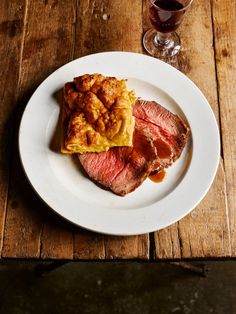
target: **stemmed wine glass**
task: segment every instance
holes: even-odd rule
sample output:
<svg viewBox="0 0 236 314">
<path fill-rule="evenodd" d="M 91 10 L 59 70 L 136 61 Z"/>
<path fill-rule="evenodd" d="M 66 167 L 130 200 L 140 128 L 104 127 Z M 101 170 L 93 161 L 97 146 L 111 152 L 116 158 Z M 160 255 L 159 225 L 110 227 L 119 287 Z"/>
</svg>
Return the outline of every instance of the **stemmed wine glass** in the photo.
<svg viewBox="0 0 236 314">
<path fill-rule="evenodd" d="M 193 0 L 147 0 L 150 20 L 154 28 L 148 30 L 145 34 L 143 38 L 143 44 L 148 53 L 155 57 L 166 58 L 171 57 L 178 53 L 180 49 L 181 45 L 180 39 L 178 35 L 175 31 L 180 25 L 182 21 L 184 14 L 191 4 Z"/>
</svg>

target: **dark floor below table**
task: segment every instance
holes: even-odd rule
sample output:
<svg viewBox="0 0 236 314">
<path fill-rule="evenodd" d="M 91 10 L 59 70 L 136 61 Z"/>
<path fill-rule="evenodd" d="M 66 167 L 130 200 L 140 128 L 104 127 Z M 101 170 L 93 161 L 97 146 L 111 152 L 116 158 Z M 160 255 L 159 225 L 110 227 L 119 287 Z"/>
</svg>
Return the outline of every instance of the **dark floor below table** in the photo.
<svg viewBox="0 0 236 314">
<path fill-rule="evenodd" d="M 208 313 L 227 314 L 236 313 L 236 262 L 232 261 L 222 262 L 209 262 L 205 263 L 210 270 L 205 278 L 178 267 L 169 264 L 159 263 L 153 264 L 132 262 L 114 263 L 69 263 L 41 277 L 35 273 L 35 267 L 38 263 L 34 262 L 0 261 L 0 313 L 9 314 L 50 313 L 79 313 L 114 314 L 118 313 L 127 314 L 131 313 L 140 314 L 167 313 L 202 314 Z"/>
</svg>

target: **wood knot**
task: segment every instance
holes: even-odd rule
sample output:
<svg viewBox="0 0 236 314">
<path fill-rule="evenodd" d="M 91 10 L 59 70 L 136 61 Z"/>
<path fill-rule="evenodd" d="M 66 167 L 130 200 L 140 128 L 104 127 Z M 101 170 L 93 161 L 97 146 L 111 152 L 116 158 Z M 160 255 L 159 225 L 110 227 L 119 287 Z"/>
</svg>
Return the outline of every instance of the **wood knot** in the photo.
<svg viewBox="0 0 236 314">
<path fill-rule="evenodd" d="M 11 202 L 11 208 L 14 209 L 18 207 L 19 205 L 18 201 L 14 200 Z"/>
<path fill-rule="evenodd" d="M 228 57 L 229 55 L 229 53 L 227 49 L 225 48 L 223 49 L 222 50 L 222 54 L 224 57 Z"/>
<path fill-rule="evenodd" d="M 17 20 L 6 21 L 2 21 L 4 22 L 0 23 L 0 33 L 4 33 L 8 35 L 8 36 L 12 38 L 17 35 L 21 33 L 23 28 L 23 21 L 19 19 L 15 19 Z"/>
</svg>

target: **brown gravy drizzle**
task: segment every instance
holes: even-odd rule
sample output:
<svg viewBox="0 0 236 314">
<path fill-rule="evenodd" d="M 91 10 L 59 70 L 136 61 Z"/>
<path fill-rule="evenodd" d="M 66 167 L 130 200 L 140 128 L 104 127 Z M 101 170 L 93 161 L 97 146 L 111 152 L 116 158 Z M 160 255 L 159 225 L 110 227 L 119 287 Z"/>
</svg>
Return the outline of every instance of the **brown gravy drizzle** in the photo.
<svg viewBox="0 0 236 314">
<path fill-rule="evenodd" d="M 157 150 L 158 157 L 162 159 L 171 158 L 172 152 L 170 145 L 164 141 L 160 138 L 159 138 L 155 140 L 155 146 Z M 158 183 L 162 182 L 164 179 L 166 175 L 166 173 L 165 169 L 163 169 L 159 171 L 158 170 L 149 175 L 149 177 L 153 182 Z M 156 168 L 158 168 L 158 164 L 157 162 Z"/>
<path fill-rule="evenodd" d="M 149 175 L 149 177 L 153 182 L 158 183 L 162 182 L 164 179 L 166 175 L 166 173 L 165 169 L 163 169 L 153 174 Z"/>
</svg>

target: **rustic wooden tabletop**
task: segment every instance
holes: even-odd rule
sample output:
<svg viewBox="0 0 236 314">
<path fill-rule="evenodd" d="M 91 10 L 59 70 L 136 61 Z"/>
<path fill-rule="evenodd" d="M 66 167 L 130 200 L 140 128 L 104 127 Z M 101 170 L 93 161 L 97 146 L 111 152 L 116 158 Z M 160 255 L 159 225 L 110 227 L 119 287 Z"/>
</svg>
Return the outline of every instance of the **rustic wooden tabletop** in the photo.
<svg viewBox="0 0 236 314">
<path fill-rule="evenodd" d="M 0 5 L 0 82 L 1 107 L 0 116 L 0 254 L 1 258 L 15 258 L 95 260 L 130 259 L 151 260 L 213 258 L 236 257 L 236 181 L 234 169 L 236 169 L 236 52 L 236 0 L 194 0 L 179 31 L 183 47 L 178 57 L 168 61 L 183 72 L 196 83 L 205 95 L 213 109 L 220 128 L 222 144 L 222 156 L 216 177 L 210 190 L 202 202 L 186 217 L 170 227 L 152 234 L 126 237 L 105 236 L 83 230 L 65 221 L 47 208 L 32 189 L 23 172 L 19 159 L 17 144 L 17 134 L 20 118 L 29 98 L 38 85 L 54 70 L 73 59 L 96 52 L 120 50 L 144 53 L 142 46 L 142 34 L 149 26 L 146 9 L 145 1 L 110 0 L 70 0 L 66 1 L 50 0 L 1 0 Z"/>
</svg>

